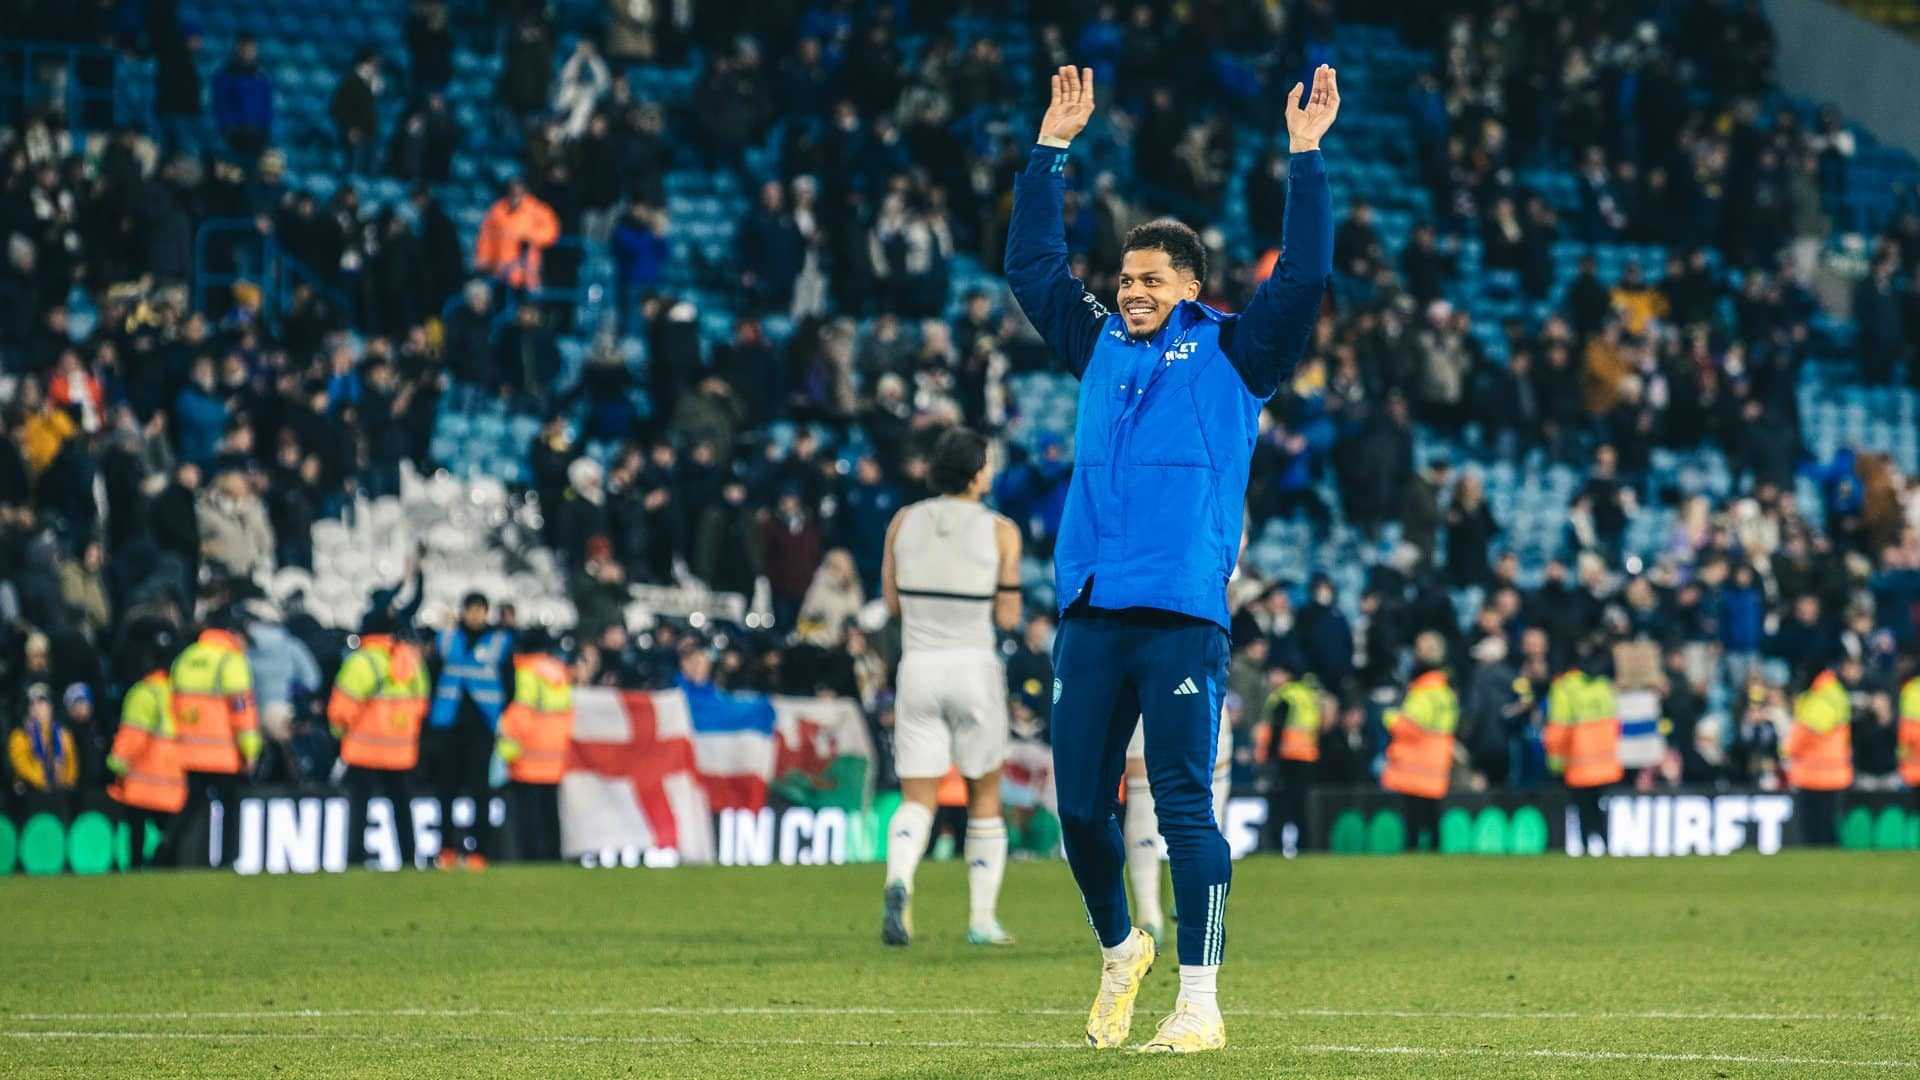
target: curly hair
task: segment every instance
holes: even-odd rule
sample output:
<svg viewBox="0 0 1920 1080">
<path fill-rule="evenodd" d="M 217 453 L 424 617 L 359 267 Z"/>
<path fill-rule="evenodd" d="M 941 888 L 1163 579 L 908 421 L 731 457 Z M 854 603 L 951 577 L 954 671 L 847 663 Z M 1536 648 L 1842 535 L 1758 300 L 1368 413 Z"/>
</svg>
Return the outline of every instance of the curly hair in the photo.
<svg viewBox="0 0 1920 1080">
<path fill-rule="evenodd" d="M 1191 274 L 1204 283 L 1207 275 L 1208 258 L 1207 249 L 1194 229 L 1174 219 L 1160 219 L 1138 225 L 1129 230 L 1124 239 L 1123 252 L 1138 250 L 1157 250 L 1165 252 L 1174 268 Z"/>
</svg>

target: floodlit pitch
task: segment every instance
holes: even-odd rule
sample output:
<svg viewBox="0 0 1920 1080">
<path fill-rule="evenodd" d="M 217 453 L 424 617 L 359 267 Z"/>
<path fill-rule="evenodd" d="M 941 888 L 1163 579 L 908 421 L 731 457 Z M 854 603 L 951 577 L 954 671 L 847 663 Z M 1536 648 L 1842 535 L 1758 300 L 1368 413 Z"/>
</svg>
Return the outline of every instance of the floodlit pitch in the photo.
<svg viewBox="0 0 1920 1080">
<path fill-rule="evenodd" d="M 0 1000 L 0 1075 L 139 1075 L 464 1076 L 480 1075 L 793 1076 L 1074 1076 L 1163 1068 L 1081 1045 L 1086 924 L 1059 862 L 1011 866 L 1002 911 L 1020 946 L 992 951 L 965 948 L 963 867 L 929 863 L 914 947 L 888 951 L 875 939 L 872 866 L 650 870 L 498 869 L 483 875 L 326 875 L 239 880 L 211 873 L 138 878 L 13 880 Z M 1909 853 L 1789 853 L 1661 860 L 1461 857 L 1250 859 L 1237 868 L 1230 1048 L 1195 1067 L 1208 1076 L 1920 1076 L 1920 1021 L 1911 962 L 1920 941 L 1920 864 Z M 1155 972 L 1141 999 L 1149 1023 L 1173 1001 L 1171 972 Z"/>
</svg>

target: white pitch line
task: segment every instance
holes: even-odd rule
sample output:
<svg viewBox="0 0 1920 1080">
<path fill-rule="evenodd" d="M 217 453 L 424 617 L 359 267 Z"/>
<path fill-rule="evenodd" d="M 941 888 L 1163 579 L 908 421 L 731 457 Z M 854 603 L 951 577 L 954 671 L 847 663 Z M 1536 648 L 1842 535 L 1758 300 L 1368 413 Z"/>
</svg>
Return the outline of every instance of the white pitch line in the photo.
<svg viewBox="0 0 1920 1080">
<path fill-rule="evenodd" d="M 18 1013 L 0 1014 L 0 1021 L 163 1020 L 246 1020 L 372 1018 L 559 1018 L 681 1016 L 1030 1016 L 1080 1015 L 1080 1010 L 1039 1008 L 795 1006 L 666 1006 L 609 1008 L 507 1009 L 292 1009 L 280 1010 Z M 1572 1011 L 1504 1011 L 1298 1008 L 1222 1010 L 1228 1016 L 1271 1019 L 1358 1018 L 1523 1021 L 1533 1020 L 1618 1021 L 1689 1021 L 1913 1023 L 1920 1017 L 1889 1014 L 1730 1012 L 1663 1010 L 1582 1012 Z"/>
<path fill-rule="evenodd" d="M 1529 1058 L 1542 1058 L 1587 1061 L 1638 1061 L 1642 1062 L 1743 1064 L 1806 1067 L 1816 1066 L 1882 1069 L 1920 1069 L 1920 1060 L 1874 1060 L 1781 1056 L 1576 1050 L 1549 1048 L 1530 1049 L 1481 1047 L 1450 1048 L 1444 1047 L 1398 1046 L 1314 1045 L 1309 1044 L 1285 1048 L 1304 1053 L 1404 1056 L 1439 1056 Z"/>
<path fill-rule="evenodd" d="M 490 1033 L 444 1033 L 420 1035 L 393 1033 L 325 1033 L 40 1031 L 36 1032 L 0 1032 L 0 1037 L 23 1040 L 212 1041 L 339 1040 L 412 1043 L 421 1041 L 499 1043 L 670 1045 L 694 1047 L 814 1047 L 896 1049 L 1026 1050 L 1087 1050 L 1083 1043 L 1030 1041 L 994 1042 L 837 1039 L 704 1038 L 684 1036 L 514 1035 Z M 1443 1047 L 1403 1045 L 1234 1045 L 1227 1049 L 1243 1053 L 1297 1053 L 1327 1055 L 1478 1057 L 1588 1061 L 1737 1064 L 1772 1066 L 1920 1070 L 1920 1060 L 1615 1051 L 1548 1048 Z"/>
<path fill-rule="evenodd" d="M 638 1036 L 561 1034 L 443 1033 L 412 1034 L 356 1032 L 334 1033 L 308 1032 L 291 1033 L 249 1032 L 148 1032 L 51 1030 L 0 1032 L 0 1038 L 51 1041 L 76 1040 L 255 1041 L 310 1040 L 381 1042 L 443 1042 L 654 1045 L 761 1047 L 789 1046 L 802 1047 L 1018 1050 L 1059 1050 L 1086 1049 L 1084 1041 L 1004 1041 L 982 1042 L 959 1040 L 902 1041 L 865 1039 L 747 1038 L 707 1038 L 695 1036 Z"/>
</svg>

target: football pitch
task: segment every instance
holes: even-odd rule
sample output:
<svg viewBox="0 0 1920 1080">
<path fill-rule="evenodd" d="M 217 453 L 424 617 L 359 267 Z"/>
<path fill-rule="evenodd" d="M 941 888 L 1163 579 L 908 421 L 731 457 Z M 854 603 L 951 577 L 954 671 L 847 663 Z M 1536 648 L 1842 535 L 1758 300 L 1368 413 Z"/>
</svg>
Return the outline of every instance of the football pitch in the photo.
<svg viewBox="0 0 1920 1080">
<path fill-rule="evenodd" d="M 1011 865 L 1001 914 L 1021 943 L 999 950 L 964 945 L 964 868 L 950 861 L 922 868 L 913 947 L 889 950 L 878 942 L 880 867 L 634 870 L 500 868 L 484 873 L 243 878 L 211 874 L 6 880 L 0 947 L 0 1076 L 353 1076 L 931 1077 L 1099 1075 L 1525 1077 L 1920 1076 L 1920 861 L 1905 853 L 1792 853 L 1719 859 L 1257 858 L 1237 865 L 1221 991 L 1230 1042 L 1226 1052 L 1172 1060 L 1084 1048 L 1080 1032 L 1097 971 L 1090 930 L 1063 863 Z M 1167 954 L 1143 991 L 1133 1041 L 1143 1041 L 1176 994 L 1175 965 Z"/>
</svg>

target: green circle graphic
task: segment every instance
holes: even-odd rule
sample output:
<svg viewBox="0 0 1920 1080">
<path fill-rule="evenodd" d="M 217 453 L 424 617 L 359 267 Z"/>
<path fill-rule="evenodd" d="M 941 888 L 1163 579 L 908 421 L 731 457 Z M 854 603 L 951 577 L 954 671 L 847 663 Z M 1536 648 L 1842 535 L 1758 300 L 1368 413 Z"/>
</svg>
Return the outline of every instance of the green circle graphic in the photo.
<svg viewBox="0 0 1920 1080">
<path fill-rule="evenodd" d="M 1465 854 L 1473 851 L 1473 813 L 1461 807 L 1451 807 L 1440 816 L 1438 831 L 1439 850 L 1446 854 Z"/>
<path fill-rule="evenodd" d="M 1366 828 L 1364 815 L 1359 810 L 1345 810 L 1337 816 L 1330 831 L 1329 846 L 1333 852 L 1351 854 L 1365 853 L 1366 847 Z"/>
<path fill-rule="evenodd" d="M 1543 855 L 1547 849 L 1549 832 L 1545 817 L 1536 806 L 1522 806 L 1513 811 L 1507 848 L 1512 854 L 1525 855 Z"/>
<path fill-rule="evenodd" d="M 18 833 L 16 825 L 11 818 L 0 816 L 0 876 L 9 875 L 14 871 L 18 850 Z"/>
<path fill-rule="evenodd" d="M 1863 850 L 1872 847 L 1873 828 L 1871 811 L 1864 807 L 1853 807 L 1842 817 L 1839 830 L 1839 841 L 1842 848 L 1853 850 Z"/>
<path fill-rule="evenodd" d="M 1882 850 L 1898 850 L 1904 846 L 1906 830 L 1906 816 L 1901 808 L 1894 806 L 1886 806 L 1877 816 L 1873 832 L 1873 847 Z"/>
<path fill-rule="evenodd" d="M 30 818 L 21 831 L 19 856 L 22 868 L 27 874 L 40 875 L 58 874 L 63 868 L 65 859 L 65 830 L 58 818 L 50 813 L 39 813 Z"/>
<path fill-rule="evenodd" d="M 1374 854 L 1396 854 L 1406 850 L 1407 841 L 1406 828 L 1402 815 L 1396 810 L 1383 810 L 1374 815 L 1368 827 L 1367 851 Z"/>
<path fill-rule="evenodd" d="M 1505 811 L 1499 807 L 1490 806 L 1480 811 L 1475 820 L 1473 842 L 1473 852 L 1483 855 L 1504 855 L 1509 853 L 1508 835 L 1509 823 Z"/>
<path fill-rule="evenodd" d="M 113 855 L 113 825 L 103 813 L 89 810 L 76 817 L 67 831 L 67 857 L 69 865 L 75 874 L 94 875 L 106 873 L 111 867 Z"/>
</svg>

